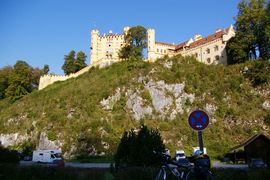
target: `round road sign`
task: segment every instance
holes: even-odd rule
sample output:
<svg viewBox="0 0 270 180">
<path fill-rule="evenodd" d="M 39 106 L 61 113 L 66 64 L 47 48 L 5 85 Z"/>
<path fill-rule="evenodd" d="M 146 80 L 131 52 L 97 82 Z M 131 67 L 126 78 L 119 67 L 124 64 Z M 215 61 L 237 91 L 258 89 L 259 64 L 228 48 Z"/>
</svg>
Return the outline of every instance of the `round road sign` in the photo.
<svg viewBox="0 0 270 180">
<path fill-rule="evenodd" d="M 188 119 L 189 125 L 190 125 L 192 129 L 199 131 L 202 131 L 203 130 L 208 126 L 209 122 L 209 117 L 206 112 L 205 112 L 201 110 L 196 110 L 192 112 L 191 112 Z"/>
</svg>

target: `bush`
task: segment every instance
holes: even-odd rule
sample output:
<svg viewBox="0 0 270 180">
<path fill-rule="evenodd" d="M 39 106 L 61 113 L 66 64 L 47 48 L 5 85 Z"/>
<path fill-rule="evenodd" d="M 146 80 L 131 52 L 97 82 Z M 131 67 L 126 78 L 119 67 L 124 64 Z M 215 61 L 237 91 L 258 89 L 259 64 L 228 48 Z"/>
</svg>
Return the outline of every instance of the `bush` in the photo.
<svg viewBox="0 0 270 180">
<path fill-rule="evenodd" d="M 165 152 L 165 146 L 162 141 L 161 137 L 158 131 L 159 130 L 148 130 L 147 126 L 143 125 L 142 125 L 138 133 L 135 132 L 134 129 L 125 132 L 122 137 L 116 153 L 115 155 L 115 159 L 116 169 L 119 169 L 119 167 L 126 166 L 147 166 L 155 164 L 159 163 L 159 159 L 154 155 L 153 150 L 161 152 Z"/>
<path fill-rule="evenodd" d="M 12 163 L 17 162 L 19 161 L 19 157 L 18 152 L 14 150 L 10 150 L 5 148 L 1 146 L 0 147 L 0 163 Z"/>
<path fill-rule="evenodd" d="M 264 118 L 264 120 L 265 124 L 266 124 L 270 125 L 270 112 L 269 110 L 267 114 Z"/>
<path fill-rule="evenodd" d="M 270 75 L 269 77 L 270 71 L 270 63 L 266 61 L 257 61 L 250 69 L 247 73 L 247 75 L 246 75 L 251 81 L 254 86 L 257 86 L 265 83 L 269 83 L 270 81 Z"/>
</svg>

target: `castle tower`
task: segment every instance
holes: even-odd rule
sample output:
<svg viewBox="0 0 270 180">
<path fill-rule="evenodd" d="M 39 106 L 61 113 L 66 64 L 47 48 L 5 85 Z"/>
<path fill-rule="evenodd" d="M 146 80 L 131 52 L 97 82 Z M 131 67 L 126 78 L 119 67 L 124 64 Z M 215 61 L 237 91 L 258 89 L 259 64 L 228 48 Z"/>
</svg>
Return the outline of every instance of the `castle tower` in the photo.
<svg viewBox="0 0 270 180">
<path fill-rule="evenodd" d="M 91 42 L 90 53 L 91 51 L 90 60 L 91 60 L 90 64 L 92 64 L 98 60 L 98 45 L 99 31 L 97 30 L 92 30 L 91 33 Z"/>
<path fill-rule="evenodd" d="M 149 42 L 147 42 L 148 48 L 147 46 L 148 52 L 148 60 L 151 62 L 155 60 L 155 30 L 153 29 L 148 29 L 147 32 L 148 37 L 147 41 Z"/>
</svg>

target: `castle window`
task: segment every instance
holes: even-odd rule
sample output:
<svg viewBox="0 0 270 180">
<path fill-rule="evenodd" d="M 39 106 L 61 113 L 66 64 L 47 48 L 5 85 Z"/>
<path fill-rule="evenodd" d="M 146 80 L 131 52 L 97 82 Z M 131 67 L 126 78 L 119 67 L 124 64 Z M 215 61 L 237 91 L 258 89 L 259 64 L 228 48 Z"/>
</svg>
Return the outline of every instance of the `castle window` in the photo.
<svg viewBox="0 0 270 180">
<path fill-rule="evenodd" d="M 157 49 L 157 52 L 159 52 L 159 49 Z"/>
<path fill-rule="evenodd" d="M 210 49 L 208 47 L 206 51 L 208 55 L 209 53 L 210 55 Z"/>
<path fill-rule="evenodd" d="M 215 51 L 218 51 L 219 49 L 220 48 L 216 45 L 214 48 Z"/>
<path fill-rule="evenodd" d="M 164 53 L 166 53 L 166 50 L 164 50 Z"/>
<path fill-rule="evenodd" d="M 211 58 L 207 58 L 207 63 L 211 63 Z"/>
<path fill-rule="evenodd" d="M 198 53 L 195 53 L 195 57 L 198 58 Z"/>
<path fill-rule="evenodd" d="M 161 48 L 160 52 L 162 53 L 163 51 Z"/>
<path fill-rule="evenodd" d="M 218 61 L 219 61 L 220 57 L 221 56 L 216 55 L 218 56 L 215 56 L 215 60 Z"/>
</svg>

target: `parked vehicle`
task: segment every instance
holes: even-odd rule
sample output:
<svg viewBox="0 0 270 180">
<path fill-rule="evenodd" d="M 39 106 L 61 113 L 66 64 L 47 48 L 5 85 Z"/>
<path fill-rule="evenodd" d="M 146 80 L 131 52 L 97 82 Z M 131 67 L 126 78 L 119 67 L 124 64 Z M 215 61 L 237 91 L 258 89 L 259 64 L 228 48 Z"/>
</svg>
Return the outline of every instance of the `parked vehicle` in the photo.
<svg viewBox="0 0 270 180">
<path fill-rule="evenodd" d="M 250 164 L 249 162 L 249 167 L 252 168 L 263 168 L 267 167 L 267 164 L 260 158 L 252 158 Z"/>
<path fill-rule="evenodd" d="M 196 152 L 196 151 L 200 150 L 200 147 L 193 147 L 192 150 L 192 154 L 193 156 Z M 203 150 L 203 154 L 207 154 L 207 150 L 204 146 Z"/>
<path fill-rule="evenodd" d="M 64 161 L 61 155 L 61 151 L 59 150 L 35 150 L 37 151 L 33 151 L 33 155 L 32 160 L 33 162 L 44 163 L 51 163 L 55 164 L 59 166 L 64 166 Z"/>
<path fill-rule="evenodd" d="M 185 159 L 186 158 L 184 150 L 177 150 L 176 152 L 176 156 L 175 157 L 176 161 L 179 161 L 181 159 Z"/>
</svg>

